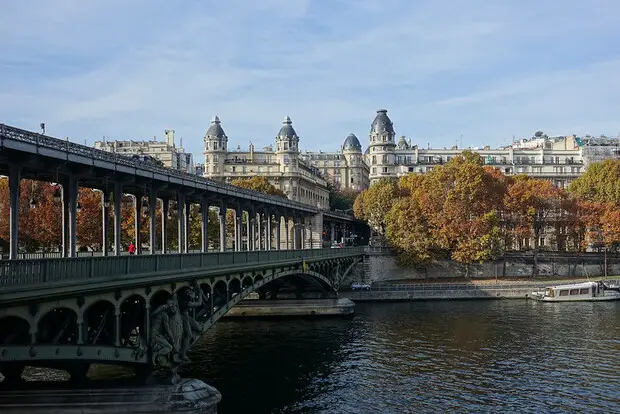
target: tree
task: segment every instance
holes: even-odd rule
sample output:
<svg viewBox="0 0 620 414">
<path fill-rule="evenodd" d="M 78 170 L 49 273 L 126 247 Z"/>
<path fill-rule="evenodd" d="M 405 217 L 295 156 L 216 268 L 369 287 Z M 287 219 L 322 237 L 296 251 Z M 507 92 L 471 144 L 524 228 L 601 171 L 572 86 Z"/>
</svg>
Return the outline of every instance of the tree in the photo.
<svg viewBox="0 0 620 414">
<path fill-rule="evenodd" d="M 533 238 L 534 242 L 533 251 L 534 255 L 533 276 L 538 274 L 537 260 L 540 247 L 540 237 L 545 228 L 549 227 L 561 217 L 569 200 L 567 192 L 554 186 L 550 181 L 534 179 L 527 176 L 519 176 L 508 188 L 504 202 L 506 210 L 510 212 L 506 219 L 510 223 L 516 239 Z"/>
<path fill-rule="evenodd" d="M 387 223 L 386 236 L 391 245 L 396 249 L 398 255 L 397 260 L 400 265 L 413 265 L 425 262 L 433 258 L 433 252 L 435 245 L 431 236 L 426 218 L 422 212 L 418 202 L 415 197 L 411 197 L 404 198 L 400 198 L 395 201 L 387 215 L 385 220 Z"/>
<path fill-rule="evenodd" d="M 386 217 L 391 208 L 393 203 L 399 195 L 399 189 L 396 180 L 383 178 L 368 189 L 363 191 L 356 199 L 354 203 L 354 213 L 356 217 L 367 222 L 370 227 L 379 234 L 385 236 L 387 226 Z"/>
<path fill-rule="evenodd" d="M 102 208 L 102 193 L 86 188 L 80 188 L 78 201 L 80 205 L 80 210 L 77 215 L 76 221 L 77 231 L 77 244 L 83 249 L 89 248 L 97 251 L 101 250 L 102 244 L 103 225 Z"/>
<path fill-rule="evenodd" d="M 44 182 L 23 179 L 20 183 L 20 195 L 18 211 L 19 217 L 19 235 L 18 244 L 21 249 L 28 252 L 33 251 L 55 251 L 62 245 L 61 204 L 53 202 L 53 194 L 56 188 Z M 10 235 L 9 228 L 10 200 L 8 178 L 2 176 L 0 183 L 0 237 L 6 247 L 9 243 Z M 34 204 L 30 205 L 32 200 Z"/>
<path fill-rule="evenodd" d="M 603 203 L 613 203 L 617 206 L 620 206 L 620 159 L 612 159 L 589 165 L 585 173 L 570 184 L 569 188 L 569 192 L 581 200 Z"/>
<path fill-rule="evenodd" d="M 329 208 L 332 210 L 340 210 L 345 211 L 353 209 L 354 201 L 359 194 L 360 193 L 354 190 L 346 188 L 345 189 L 341 189 L 331 184 L 328 184 L 329 198 Z"/>
<path fill-rule="evenodd" d="M 277 188 L 269 182 L 267 178 L 263 176 L 255 176 L 250 178 L 241 178 L 233 180 L 231 184 L 242 188 L 280 197 L 287 198 L 286 194 L 281 190 Z"/>
</svg>

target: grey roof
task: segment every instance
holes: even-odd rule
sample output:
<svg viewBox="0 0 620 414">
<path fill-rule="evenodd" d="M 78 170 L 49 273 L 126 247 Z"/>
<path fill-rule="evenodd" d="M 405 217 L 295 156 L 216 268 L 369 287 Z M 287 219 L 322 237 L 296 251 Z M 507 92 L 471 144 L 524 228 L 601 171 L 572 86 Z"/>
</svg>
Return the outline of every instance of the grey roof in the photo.
<svg viewBox="0 0 620 414">
<path fill-rule="evenodd" d="M 394 133 L 393 124 L 387 114 L 387 109 L 379 109 L 375 118 L 371 126 L 371 133 L 377 133 L 382 134 L 380 133 L 387 132 L 392 134 Z"/>
<path fill-rule="evenodd" d="M 369 155 L 370 153 L 370 147 L 367 147 L 364 153 L 365 155 Z"/>
<path fill-rule="evenodd" d="M 297 134 L 292 126 L 292 122 L 290 118 L 291 117 L 286 116 L 283 122 L 283 124 L 281 128 L 278 133 L 278 137 L 284 137 L 291 138 L 293 137 L 298 138 Z"/>
<path fill-rule="evenodd" d="M 343 144 L 343 151 L 347 151 L 360 152 L 362 151 L 362 147 L 359 140 L 358 139 L 353 133 L 350 133 L 346 138 Z"/>
<path fill-rule="evenodd" d="M 208 136 L 220 138 L 226 138 L 226 135 L 220 124 L 219 116 L 215 116 L 212 120 L 210 126 L 207 131 L 206 135 Z"/>
</svg>

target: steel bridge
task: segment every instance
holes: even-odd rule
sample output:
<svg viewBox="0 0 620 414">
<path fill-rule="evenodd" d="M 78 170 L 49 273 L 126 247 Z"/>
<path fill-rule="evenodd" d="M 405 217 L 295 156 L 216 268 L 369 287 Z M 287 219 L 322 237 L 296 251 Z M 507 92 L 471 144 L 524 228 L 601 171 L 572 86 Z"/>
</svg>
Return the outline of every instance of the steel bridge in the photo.
<svg viewBox="0 0 620 414">
<path fill-rule="evenodd" d="M 146 378 L 155 366 L 163 367 L 174 377 L 179 366 L 188 360 L 185 353 L 204 331 L 208 329 L 232 307 L 255 291 L 260 298 L 275 299 L 284 291 L 302 297 L 310 292 L 323 297 L 338 291 L 340 283 L 364 257 L 364 247 L 321 249 L 113 256 L 65 258 L 0 260 L 0 370 L 9 381 L 18 381 L 25 366 L 40 366 L 64 369 L 76 380 L 84 378 L 91 362 L 133 366 L 139 376 Z"/>
</svg>

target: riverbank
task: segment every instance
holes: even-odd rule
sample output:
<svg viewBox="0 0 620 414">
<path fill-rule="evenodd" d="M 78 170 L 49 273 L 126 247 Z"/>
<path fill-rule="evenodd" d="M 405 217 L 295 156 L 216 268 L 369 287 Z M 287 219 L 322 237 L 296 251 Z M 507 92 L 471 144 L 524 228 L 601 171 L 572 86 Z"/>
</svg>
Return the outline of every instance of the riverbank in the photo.
<svg viewBox="0 0 620 414">
<path fill-rule="evenodd" d="M 509 280 L 469 279 L 457 278 L 459 279 L 441 279 L 418 281 L 398 281 L 387 283 L 373 284 L 369 290 L 347 291 L 340 293 L 340 297 L 347 298 L 355 302 L 400 301 L 432 300 L 496 299 L 527 299 L 531 297 L 532 292 L 548 286 L 583 282 L 594 279 L 578 278 L 567 279 L 563 278 L 557 278 Z M 605 280 L 615 281 L 620 280 L 620 276 L 608 276 Z"/>
<path fill-rule="evenodd" d="M 349 315 L 354 313 L 355 303 L 349 299 L 345 298 L 338 299 L 315 299 L 293 300 L 244 300 L 229 310 L 225 316 L 226 318 L 245 317 L 292 317 L 315 316 L 340 316 Z"/>
</svg>

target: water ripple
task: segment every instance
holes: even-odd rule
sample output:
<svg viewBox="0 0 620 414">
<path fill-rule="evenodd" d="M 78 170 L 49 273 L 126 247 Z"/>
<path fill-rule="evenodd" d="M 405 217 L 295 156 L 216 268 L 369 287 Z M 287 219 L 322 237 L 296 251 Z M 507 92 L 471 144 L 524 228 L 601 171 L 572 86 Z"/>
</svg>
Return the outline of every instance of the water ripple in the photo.
<svg viewBox="0 0 620 414">
<path fill-rule="evenodd" d="M 218 388 L 224 397 L 219 409 L 221 413 L 378 413 L 483 412 L 556 413 L 591 412 L 620 413 L 620 303 L 549 304 L 521 301 L 454 301 L 359 305 L 354 319 L 254 321 L 224 321 L 217 324 L 205 337 L 192 358 L 195 362 L 185 374 L 201 378 Z"/>
</svg>

